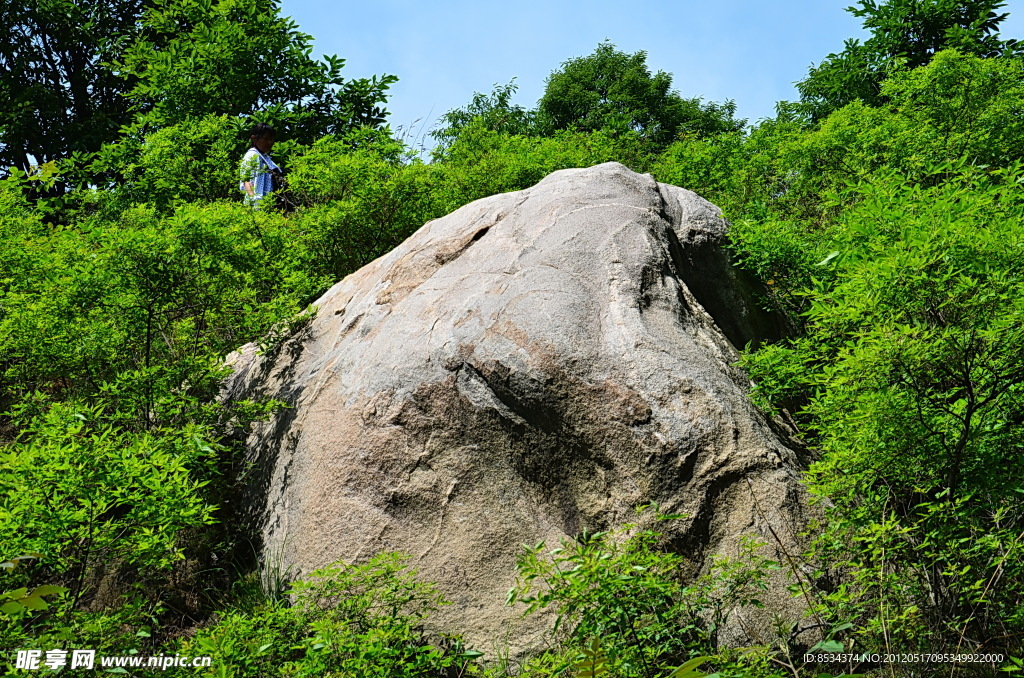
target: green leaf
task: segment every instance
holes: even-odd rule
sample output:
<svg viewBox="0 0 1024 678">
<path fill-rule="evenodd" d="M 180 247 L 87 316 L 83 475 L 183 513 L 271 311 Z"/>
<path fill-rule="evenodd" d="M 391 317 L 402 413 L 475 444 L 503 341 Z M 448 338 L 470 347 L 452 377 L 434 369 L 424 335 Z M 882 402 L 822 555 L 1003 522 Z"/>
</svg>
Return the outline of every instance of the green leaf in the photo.
<svg viewBox="0 0 1024 678">
<path fill-rule="evenodd" d="M 706 675 L 698 671 L 698 667 L 705 663 L 712 662 L 715 658 L 707 656 L 699 656 L 689 660 L 682 665 L 676 668 L 665 677 L 668 678 L 702 678 Z"/>
<path fill-rule="evenodd" d="M 841 255 L 841 251 L 834 251 L 829 253 L 826 257 L 817 263 L 816 266 L 821 267 L 826 266 L 829 264 Z"/>
<path fill-rule="evenodd" d="M 24 606 L 14 601 L 9 601 L 0 605 L 0 611 L 8 615 L 15 615 L 21 613 L 25 608 Z"/>
<path fill-rule="evenodd" d="M 48 608 L 48 604 L 43 599 L 33 595 L 29 595 L 16 601 L 26 608 L 39 611 L 40 610 L 44 610 Z"/>
<path fill-rule="evenodd" d="M 844 650 L 844 645 L 840 642 L 833 640 L 825 640 L 818 643 L 811 648 L 808 652 L 837 653 L 842 653 Z"/>
</svg>

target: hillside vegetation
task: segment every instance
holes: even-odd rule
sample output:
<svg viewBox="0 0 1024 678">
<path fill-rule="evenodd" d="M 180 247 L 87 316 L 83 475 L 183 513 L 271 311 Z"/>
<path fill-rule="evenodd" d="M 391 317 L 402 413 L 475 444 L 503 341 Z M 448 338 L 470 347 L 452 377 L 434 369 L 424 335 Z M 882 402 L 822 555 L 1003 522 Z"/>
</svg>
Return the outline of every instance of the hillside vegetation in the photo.
<svg viewBox="0 0 1024 678">
<path fill-rule="evenodd" d="M 735 105 L 681 96 L 668 73 L 650 73 L 644 52 L 625 54 L 608 42 L 554 70 L 536 109 L 514 105 L 512 84 L 478 95 L 437 124 L 430 163 L 390 132 L 383 107 L 393 76 L 345 81 L 340 58 L 310 59 L 310 40 L 270 2 L 245 4 L 229 0 L 93 3 L 24 1 L 3 8 L 13 47 L 0 55 L 0 226 L 0 607 L 0 668 L 16 676 L 14 650 L 95 649 L 101 655 L 212 655 L 211 668 L 169 668 L 181 676 L 704 676 L 991 676 L 1024 671 L 1024 68 L 1024 49 L 998 34 L 1001 4 L 992 0 L 861 0 L 852 9 L 873 36 L 828 56 L 798 84 L 801 98 L 754 125 L 735 118 Z M 309 304 L 335 282 L 393 248 L 422 225 L 478 198 L 529 187 L 554 170 L 613 161 L 698 193 L 725 210 L 736 262 L 767 282 L 764 304 L 786 315 L 792 336 L 743 353 L 759 407 L 792 419 L 817 460 L 805 477 L 826 518 L 808 534 L 808 549 L 774 564 L 754 545 L 696 581 L 681 579 L 685 555 L 666 552 L 654 531 L 585 535 L 557 550 L 524 550 L 514 602 L 559 612 L 548 652 L 526 664 L 511 663 L 498 648 L 465 648 L 458 639 L 425 637 L 420 620 L 445 602 L 394 553 L 357 565 L 338 565 L 297 583 L 259 563 L 238 511 L 248 471 L 238 443 L 249 425 L 274 411 L 278 402 L 218 402 L 225 355 L 248 341 L 270 350 L 308 320 Z M 755 648 L 720 646 L 716 630 L 739 608 L 755 604 L 762 581 L 776 567 L 788 572 L 809 616 Z M 241 203 L 237 168 L 254 121 L 274 124 L 294 210 L 253 210 Z M 977 661 L 804 661 L 807 652 L 975 655 Z"/>
</svg>

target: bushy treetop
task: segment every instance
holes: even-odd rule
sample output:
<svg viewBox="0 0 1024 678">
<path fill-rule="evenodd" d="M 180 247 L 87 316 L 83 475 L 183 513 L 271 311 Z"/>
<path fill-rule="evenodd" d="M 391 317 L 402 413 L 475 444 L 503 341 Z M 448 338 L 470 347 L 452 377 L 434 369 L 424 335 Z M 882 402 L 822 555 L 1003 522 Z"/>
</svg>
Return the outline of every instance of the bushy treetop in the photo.
<svg viewBox="0 0 1024 678">
<path fill-rule="evenodd" d="M 340 74 L 345 60 L 327 55 L 322 61 L 311 58 L 312 40 L 291 19 L 281 16 L 279 0 L 251 3 L 238 0 L 112 0 L 108 2 L 78 2 L 74 0 L 8 0 L 0 4 L 0 22 L 8 31 L 0 52 L 0 174 L 13 166 L 27 172 L 32 165 L 95 151 L 129 131 L 149 132 L 190 119 L 224 115 L 240 118 L 256 115 L 287 131 L 287 136 L 308 143 L 325 134 L 343 133 L 357 126 L 381 126 L 387 114 L 382 106 L 394 75 L 346 81 Z"/>
<path fill-rule="evenodd" d="M 603 42 L 597 46 L 593 54 L 569 60 L 549 76 L 544 94 L 538 104 L 538 116 L 549 131 L 573 128 L 584 131 L 607 129 L 619 132 L 633 131 L 658 146 L 664 147 L 682 133 L 705 135 L 736 129 L 745 123 L 734 119 L 735 105 L 730 101 L 723 104 L 703 104 L 700 97 L 685 99 L 672 86 L 672 75 L 661 70 L 652 75 L 646 64 L 647 52 L 641 51 L 631 54 L 620 51 L 611 43 Z"/>
<path fill-rule="evenodd" d="M 864 19 L 863 26 L 872 33 L 864 43 L 854 39 L 847 40 L 841 52 L 831 54 L 797 84 L 805 110 L 813 120 L 819 120 L 852 101 L 860 100 L 869 105 L 878 105 L 885 100 L 881 85 L 891 71 L 898 68 L 912 69 L 927 64 L 938 51 L 955 49 L 962 53 L 983 57 L 1023 53 L 1017 40 L 1002 40 L 998 34 L 998 26 L 1009 14 L 996 12 L 1007 3 L 997 0 L 858 0 L 858 6 L 848 7 L 847 12 Z"/>
</svg>

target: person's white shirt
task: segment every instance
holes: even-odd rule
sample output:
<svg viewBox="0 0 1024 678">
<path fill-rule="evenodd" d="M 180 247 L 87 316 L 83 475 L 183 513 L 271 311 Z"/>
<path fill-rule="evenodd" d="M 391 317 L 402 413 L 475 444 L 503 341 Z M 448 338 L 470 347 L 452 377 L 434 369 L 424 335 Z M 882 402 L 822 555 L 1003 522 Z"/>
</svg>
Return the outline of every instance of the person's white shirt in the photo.
<svg viewBox="0 0 1024 678">
<path fill-rule="evenodd" d="M 241 178 L 238 189 L 244 193 L 247 204 L 257 206 L 263 197 L 273 191 L 273 182 L 270 170 L 279 169 L 268 154 L 262 152 L 255 147 L 250 147 L 241 161 Z M 251 186 L 252 193 L 248 192 Z"/>
</svg>

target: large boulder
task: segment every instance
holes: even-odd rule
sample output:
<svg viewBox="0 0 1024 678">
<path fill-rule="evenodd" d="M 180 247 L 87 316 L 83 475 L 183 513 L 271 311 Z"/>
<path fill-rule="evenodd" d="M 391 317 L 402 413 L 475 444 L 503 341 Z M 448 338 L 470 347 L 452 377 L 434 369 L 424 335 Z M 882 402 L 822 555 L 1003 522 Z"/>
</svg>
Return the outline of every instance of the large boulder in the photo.
<svg viewBox="0 0 1024 678">
<path fill-rule="evenodd" d="M 227 398 L 275 397 L 290 405 L 251 433 L 247 443 L 257 470 L 254 503 L 264 557 L 296 577 L 338 560 L 357 561 L 383 550 L 400 550 L 455 603 L 434 619 L 435 628 L 461 633 L 481 650 L 505 639 L 514 651 L 539 644 L 542 628 L 504 605 L 523 544 L 549 543 L 636 520 L 635 507 L 652 502 L 688 518 L 665 525 L 676 546 L 705 566 L 709 555 L 734 553 L 741 535 L 758 534 L 774 548 L 792 540 L 804 519 L 798 455 L 780 427 L 749 404 L 747 378 L 736 366 L 736 346 L 780 331 L 754 301 L 755 289 L 731 268 L 722 246 L 727 225 L 717 208 L 693 193 L 610 164 L 555 172 L 530 189 L 479 200 L 424 226 L 401 246 L 338 283 L 319 300 L 315 320 L 276 351 L 262 355 L 249 345 L 233 357 L 235 372 L 227 385 Z"/>
</svg>

